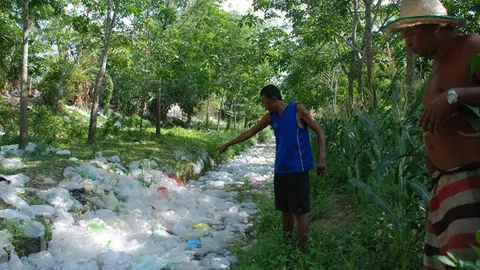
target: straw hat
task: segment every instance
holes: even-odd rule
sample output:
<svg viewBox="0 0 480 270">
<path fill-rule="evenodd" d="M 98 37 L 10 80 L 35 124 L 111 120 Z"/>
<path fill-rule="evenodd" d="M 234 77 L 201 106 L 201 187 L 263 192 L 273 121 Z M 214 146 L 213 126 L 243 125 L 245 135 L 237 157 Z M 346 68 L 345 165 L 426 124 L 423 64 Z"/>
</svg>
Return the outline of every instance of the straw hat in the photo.
<svg viewBox="0 0 480 270">
<path fill-rule="evenodd" d="M 400 18 L 389 22 L 386 26 L 381 29 L 384 31 L 394 32 L 402 30 L 402 29 L 418 25 L 427 24 L 450 25 L 458 28 L 462 27 L 466 24 L 465 20 L 459 18 L 448 16 L 446 9 L 439 0 L 402 0 L 401 7 Z"/>
</svg>

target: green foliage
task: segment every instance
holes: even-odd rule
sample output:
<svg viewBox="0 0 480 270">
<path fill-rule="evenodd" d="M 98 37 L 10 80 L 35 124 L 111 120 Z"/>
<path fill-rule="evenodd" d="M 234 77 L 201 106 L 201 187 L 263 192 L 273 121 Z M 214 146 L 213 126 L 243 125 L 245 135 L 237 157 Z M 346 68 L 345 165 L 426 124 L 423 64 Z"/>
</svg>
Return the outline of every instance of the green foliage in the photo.
<svg viewBox="0 0 480 270">
<path fill-rule="evenodd" d="M 67 104 L 73 104 L 75 101 L 78 95 L 82 95 L 82 91 L 81 86 L 85 84 L 88 79 L 79 68 L 74 68 L 67 74 L 62 74 L 62 65 L 71 65 L 71 63 L 63 63 L 62 59 L 61 61 L 55 64 L 52 68 L 43 78 L 38 85 L 38 90 L 41 94 L 40 98 L 42 105 L 52 108 L 56 108 L 57 104 L 61 101 L 66 101 Z M 60 82 L 62 84 L 61 95 L 60 92 Z"/>
<path fill-rule="evenodd" d="M 55 143 L 59 139 L 65 139 L 67 134 L 66 135 L 65 130 L 64 119 L 59 114 L 53 111 L 47 109 L 43 107 L 38 107 L 31 115 L 29 120 L 32 139 L 33 141 L 42 142 L 49 144 Z"/>
<path fill-rule="evenodd" d="M 270 127 L 267 127 L 259 133 L 257 134 L 257 138 L 259 143 L 263 143 L 270 140 L 270 139 L 274 136 L 273 131 Z"/>
<path fill-rule="evenodd" d="M 395 229 L 391 225 L 391 221 L 379 213 L 377 209 L 366 201 L 359 204 L 352 197 L 352 190 L 346 190 L 341 194 L 332 193 L 337 189 L 331 183 L 335 183 L 341 180 L 330 175 L 321 178 L 311 175 L 311 190 L 317 190 L 316 185 L 323 187 L 321 193 L 312 193 L 312 211 L 310 215 L 310 229 L 308 249 L 305 254 L 298 251 L 294 244 L 284 241 L 281 228 L 281 217 L 279 212 L 274 210 L 273 198 L 268 191 L 262 196 L 255 196 L 254 200 L 258 204 L 260 212 L 254 219 L 254 232 L 250 235 L 259 241 L 246 250 L 232 248 L 239 260 L 238 264 L 234 265 L 233 269 L 377 269 L 402 269 L 402 262 L 395 249 L 391 247 L 394 242 Z M 421 266 L 422 245 L 415 245 L 409 251 L 409 261 L 404 269 L 416 269 Z M 355 208 L 351 204 L 356 204 Z"/>
<path fill-rule="evenodd" d="M 58 101 L 59 94 L 58 89 L 58 83 L 60 80 L 61 74 L 61 70 L 57 68 L 49 73 L 47 73 L 45 77 L 38 86 L 38 90 L 41 92 L 42 103 L 49 107 L 54 108 L 56 105 Z"/>
<path fill-rule="evenodd" d="M 389 111 L 382 114 L 374 114 L 373 117 L 362 114 L 355 118 L 350 123 L 346 122 L 345 134 L 342 140 L 341 147 L 345 154 L 351 149 L 356 149 L 352 154 L 345 155 L 345 165 L 352 164 L 348 171 L 351 178 L 350 182 L 359 188 L 379 206 L 387 215 L 393 226 L 393 242 L 390 248 L 390 256 L 397 258 L 403 269 L 408 269 L 412 259 L 411 252 L 412 247 L 418 246 L 423 242 L 424 236 L 425 219 L 421 218 L 424 214 L 426 205 L 421 206 L 422 212 L 418 206 L 428 200 L 425 190 L 426 169 L 423 165 L 422 141 L 417 137 L 411 137 L 417 128 L 410 124 L 410 117 L 405 121 L 393 117 Z M 416 183 L 412 187 L 408 183 Z"/>
<path fill-rule="evenodd" d="M 2 93 L 5 82 L 9 79 L 9 75 L 12 70 L 12 68 L 9 61 L 15 51 L 15 46 L 18 41 L 20 34 L 19 29 L 15 27 L 12 18 L 8 14 L 7 9 L 0 9 L 0 36 L 3 38 L 0 38 L 0 93 Z"/>
<path fill-rule="evenodd" d="M 100 104 L 103 109 L 104 107 L 105 115 L 108 117 L 110 114 L 110 103 L 112 98 L 114 85 L 111 77 L 107 74 L 103 84 L 101 86 L 101 97 Z"/>
<path fill-rule="evenodd" d="M 0 222 L 0 230 L 7 230 L 11 234 L 12 238 L 12 244 L 15 248 L 16 253 L 21 257 L 23 256 L 27 256 L 33 253 L 36 253 L 40 251 L 40 238 L 31 238 L 25 235 L 23 227 L 24 222 L 12 219 L 7 219 Z M 51 223 L 46 219 L 42 218 L 38 218 L 35 220 L 45 225 L 46 233 L 44 237 L 46 242 L 50 241 L 52 236 L 52 230 Z"/>
<path fill-rule="evenodd" d="M 19 133 L 19 124 L 18 126 L 19 118 L 19 111 L 9 106 L 3 105 L 5 104 L 0 103 L 0 124 L 4 129 L 6 133 L 5 135 L 0 137 L 0 145 L 4 145 L 13 144 L 17 142 Z"/>
</svg>

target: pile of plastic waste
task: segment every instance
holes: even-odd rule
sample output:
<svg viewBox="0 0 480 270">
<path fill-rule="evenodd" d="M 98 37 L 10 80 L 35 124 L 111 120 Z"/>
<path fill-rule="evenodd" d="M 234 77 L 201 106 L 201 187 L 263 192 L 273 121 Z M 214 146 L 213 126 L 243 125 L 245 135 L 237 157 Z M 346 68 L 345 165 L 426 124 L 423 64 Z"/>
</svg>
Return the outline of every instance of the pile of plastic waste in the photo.
<svg viewBox="0 0 480 270">
<path fill-rule="evenodd" d="M 218 169 L 207 173 L 199 179 L 190 181 L 186 184 L 175 176 L 156 169 L 159 165 L 149 160 L 141 160 L 124 167 L 117 156 L 105 158 L 99 152 L 94 160 L 64 169 L 62 181 L 44 179 L 53 188 L 45 189 L 26 188 L 29 178 L 24 175 L 0 175 L 0 198 L 12 208 L 0 210 L 0 218 L 21 220 L 25 234 L 42 242 L 46 227 L 34 218 L 41 216 L 52 220 L 52 238 L 39 253 L 20 258 L 16 254 L 8 230 L 0 231 L 0 269 L 80 269 L 84 270 L 143 269 L 227 269 L 237 260 L 227 247 L 234 245 L 246 245 L 245 233 L 253 226 L 249 217 L 257 211 L 254 202 L 238 202 L 236 192 L 230 192 L 226 189 L 233 185 L 246 185 L 271 184 L 274 156 L 273 144 L 265 144 L 252 149 L 227 164 L 220 165 Z M 34 194 L 49 204 L 43 205 L 29 205 L 20 195 L 25 193 Z"/>
</svg>

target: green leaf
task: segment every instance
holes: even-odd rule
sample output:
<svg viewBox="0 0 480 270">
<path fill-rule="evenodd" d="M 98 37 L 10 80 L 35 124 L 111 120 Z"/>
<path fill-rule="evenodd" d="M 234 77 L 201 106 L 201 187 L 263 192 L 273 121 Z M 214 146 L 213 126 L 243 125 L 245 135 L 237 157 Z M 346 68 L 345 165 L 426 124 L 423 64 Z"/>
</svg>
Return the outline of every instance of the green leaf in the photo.
<svg viewBox="0 0 480 270">
<path fill-rule="evenodd" d="M 466 104 L 464 106 L 471 110 L 476 116 L 480 117 L 480 108 L 478 107 L 476 107 Z"/>
<path fill-rule="evenodd" d="M 471 245 L 471 247 L 476 253 L 480 255 L 480 248 L 477 247 L 473 245 Z"/>
<path fill-rule="evenodd" d="M 475 264 L 476 263 L 470 262 L 463 262 L 463 265 L 465 269 L 467 269 L 480 270 L 480 267 Z"/>
<path fill-rule="evenodd" d="M 471 62 L 471 67 L 470 74 L 472 78 L 476 72 L 480 70 L 480 54 L 478 54 L 474 56 Z"/>
<path fill-rule="evenodd" d="M 417 95 L 414 103 L 407 115 L 408 115 L 409 118 L 413 117 L 415 113 L 421 105 L 422 104 L 422 100 L 423 94 L 425 90 L 426 84 L 424 83 L 421 90 L 417 92 Z"/>
<path fill-rule="evenodd" d="M 387 167 L 393 163 L 398 157 L 399 159 L 399 155 L 393 154 L 384 158 L 375 168 L 370 174 L 367 179 L 369 180 L 373 180 L 377 175 L 380 176 L 381 172 Z"/>
<path fill-rule="evenodd" d="M 461 259 L 457 258 L 457 256 L 452 253 L 447 251 L 448 252 L 446 252 L 448 256 L 453 262 L 454 263 L 456 264 L 460 262 L 460 260 Z"/>
<path fill-rule="evenodd" d="M 392 219 L 397 229 L 401 228 L 401 224 L 399 220 L 385 201 L 382 200 L 380 196 L 373 191 L 368 185 L 361 181 L 354 178 L 353 178 L 349 180 L 349 182 L 357 187 L 362 190 L 367 197 L 369 197 L 387 213 Z"/>
<path fill-rule="evenodd" d="M 436 255 L 434 256 L 432 256 L 436 259 L 449 266 L 455 267 L 456 266 L 454 262 L 453 262 L 448 258 L 444 256 L 440 256 Z"/>
<path fill-rule="evenodd" d="M 476 239 L 477 243 L 479 243 L 480 245 L 480 231 L 479 229 L 476 233 Z"/>
<path fill-rule="evenodd" d="M 412 189 L 418 194 L 419 194 L 424 202 L 425 205 L 429 205 L 430 200 L 431 198 L 430 194 L 425 185 L 420 183 L 417 181 L 411 181 L 409 184 Z"/>
</svg>

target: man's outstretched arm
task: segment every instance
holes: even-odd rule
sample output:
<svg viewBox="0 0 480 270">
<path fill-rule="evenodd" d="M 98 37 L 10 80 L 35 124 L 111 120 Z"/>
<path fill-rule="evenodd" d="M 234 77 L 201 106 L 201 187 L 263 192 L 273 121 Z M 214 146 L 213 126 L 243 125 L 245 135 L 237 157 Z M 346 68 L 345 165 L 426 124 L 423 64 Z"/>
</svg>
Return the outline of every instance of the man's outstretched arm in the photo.
<svg viewBox="0 0 480 270">
<path fill-rule="evenodd" d="M 217 150 L 221 153 L 225 152 L 230 146 L 243 142 L 247 140 L 265 128 L 270 124 L 270 114 L 268 113 L 264 115 L 258 123 L 250 129 L 244 132 L 236 138 L 217 148 Z"/>
</svg>

